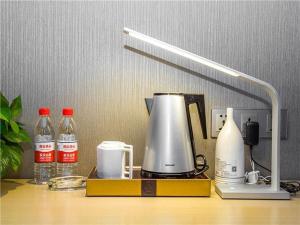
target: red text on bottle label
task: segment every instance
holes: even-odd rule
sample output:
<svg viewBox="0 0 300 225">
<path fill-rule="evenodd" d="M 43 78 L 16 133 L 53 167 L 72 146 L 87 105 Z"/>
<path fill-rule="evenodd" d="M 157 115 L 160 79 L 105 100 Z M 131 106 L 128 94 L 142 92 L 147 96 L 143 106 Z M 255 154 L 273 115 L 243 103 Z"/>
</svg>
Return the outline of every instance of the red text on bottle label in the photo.
<svg viewBox="0 0 300 225">
<path fill-rule="evenodd" d="M 43 142 L 39 143 L 35 143 L 35 162 L 38 163 L 50 163 L 55 161 L 55 143 L 53 142 Z"/>
<path fill-rule="evenodd" d="M 74 163 L 78 161 L 78 146 L 77 142 L 58 142 L 58 144 L 57 161 L 60 163 Z"/>
</svg>

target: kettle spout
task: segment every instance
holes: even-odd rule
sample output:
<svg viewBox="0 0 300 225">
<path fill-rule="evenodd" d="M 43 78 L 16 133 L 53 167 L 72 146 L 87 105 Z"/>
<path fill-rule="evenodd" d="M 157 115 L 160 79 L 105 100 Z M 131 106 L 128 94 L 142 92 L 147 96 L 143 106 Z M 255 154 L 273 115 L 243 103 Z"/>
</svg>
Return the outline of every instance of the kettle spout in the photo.
<svg viewBox="0 0 300 225">
<path fill-rule="evenodd" d="M 153 101 L 153 98 L 145 98 L 145 101 L 148 113 L 150 115 L 151 110 Z"/>
</svg>

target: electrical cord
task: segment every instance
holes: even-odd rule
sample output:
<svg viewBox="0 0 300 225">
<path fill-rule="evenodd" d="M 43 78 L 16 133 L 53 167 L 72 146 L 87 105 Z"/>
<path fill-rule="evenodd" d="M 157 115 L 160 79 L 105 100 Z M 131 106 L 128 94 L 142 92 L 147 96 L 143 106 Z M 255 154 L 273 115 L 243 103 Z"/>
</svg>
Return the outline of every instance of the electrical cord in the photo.
<svg viewBox="0 0 300 225">
<path fill-rule="evenodd" d="M 258 177 L 262 180 L 267 184 L 270 184 L 271 182 L 271 176 L 265 176 L 267 177 L 261 176 Z"/>
<path fill-rule="evenodd" d="M 195 174 L 196 176 L 201 174 L 208 170 L 209 168 L 208 164 L 207 163 L 206 157 L 202 154 L 198 154 L 197 156 L 196 154 L 196 159 L 200 157 L 201 159 L 202 157 L 203 163 L 201 164 L 197 164 L 197 172 Z M 200 165 L 200 169 L 199 167 Z"/>
<path fill-rule="evenodd" d="M 260 164 L 253 158 L 253 147 L 254 146 L 250 145 L 250 156 L 252 161 L 258 166 L 269 172 L 271 172 L 271 170 Z"/>
<path fill-rule="evenodd" d="M 281 181 L 280 183 L 280 187 L 285 190 L 291 194 L 295 194 L 300 191 L 300 182 L 296 181 Z M 271 170 L 260 164 L 253 158 L 253 152 L 252 154 L 253 148 L 254 147 L 250 145 L 250 153 L 251 161 L 256 165 L 271 173 Z M 259 176 L 266 184 L 270 184 L 271 182 L 271 176 L 265 176 L 267 177 Z"/>
<path fill-rule="evenodd" d="M 245 125 L 245 134 L 244 143 L 250 147 L 250 155 L 251 159 L 250 162 L 252 169 L 253 173 L 258 171 L 255 171 L 255 165 L 261 168 L 270 173 L 271 173 L 271 169 L 267 168 L 267 167 L 262 165 L 255 160 L 253 156 L 253 146 L 258 144 L 259 142 L 259 126 L 258 122 L 252 121 L 250 121 L 250 117 Z M 296 181 L 287 182 L 281 181 L 280 183 L 280 187 L 288 192 L 292 194 L 296 194 L 300 189 L 300 182 Z M 263 176 L 259 175 L 258 177 L 258 181 L 263 182 L 266 184 L 271 184 L 271 176 Z"/>
<path fill-rule="evenodd" d="M 295 194 L 300 191 L 300 182 L 296 181 L 288 181 L 284 182 L 280 182 L 280 187 L 292 194 Z"/>
</svg>

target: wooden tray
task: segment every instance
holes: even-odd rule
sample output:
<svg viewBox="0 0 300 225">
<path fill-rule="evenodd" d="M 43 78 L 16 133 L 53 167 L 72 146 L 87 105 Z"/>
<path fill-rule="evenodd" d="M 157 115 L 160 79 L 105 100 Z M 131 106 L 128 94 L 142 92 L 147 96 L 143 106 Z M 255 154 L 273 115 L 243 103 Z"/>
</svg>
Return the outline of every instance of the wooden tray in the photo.
<svg viewBox="0 0 300 225">
<path fill-rule="evenodd" d="M 91 171 L 88 177 L 86 187 L 86 196 L 97 196 L 101 197 L 106 196 L 137 196 L 141 197 L 172 196 L 189 196 L 206 197 L 210 196 L 211 190 L 211 181 L 205 174 L 189 179 L 153 179 L 141 178 L 140 173 L 140 169 L 134 169 L 133 175 L 133 179 L 102 179 L 97 177 L 95 166 Z"/>
</svg>

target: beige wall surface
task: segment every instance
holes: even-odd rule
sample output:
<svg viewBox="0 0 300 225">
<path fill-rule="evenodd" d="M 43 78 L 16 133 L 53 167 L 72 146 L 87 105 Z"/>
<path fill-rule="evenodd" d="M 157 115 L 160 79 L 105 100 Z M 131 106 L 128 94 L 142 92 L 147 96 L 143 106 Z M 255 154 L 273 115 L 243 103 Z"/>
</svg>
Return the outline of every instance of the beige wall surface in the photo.
<svg viewBox="0 0 300 225">
<path fill-rule="evenodd" d="M 279 91 L 282 107 L 288 109 L 288 139 L 281 142 L 281 174 L 283 179 L 300 179 L 300 151 L 299 147 L 300 127 L 300 34 L 299 30 L 300 18 L 300 2 L 276 1 L 255 2 L 249 1 L 238 2 L 156 1 L 45 2 L 1 2 L 1 90 L 10 100 L 21 93 L 24 108 L 21 120 L 32 135 L 35 122 L 37 118 L 37 109 L 41 106 L 51 106 L 53 120 L 57 127 L 62 106 L 74 106 L 80 146 L 81 174 L 86 175 L 96 162 L 96 147 L 102 140 L 121 140 L 134 145 L 134 163 L 139 166 L 143 160 L 145 137 L 148 117 L 144 102 L 144 97 L 150 97 L 155 92 L 170 92 L 201 93 L 205 95 L 208 132 L 210 134 L 210 113 L 212 108 L 226 107 L 251 108 L 269 108 L 269 98 L 265 92 L 244 81 L 227 77 L 217 72 L 126 37 L 121 33 L 124 26 L 147 34 L 271 83 Z M 197 152 L 207 155 L 210 166 L 209 175 L 213 177 L 214 169 L 215 138 L 202 139 L 196 111 L 193 107 L 193 121 Z M 22 169 L 14 177 L 33 177 L 33 156 L 32 147 L 28 143 L 25 147 Z M 262 140 L 254 150 L 255 159 L 270 167 L 270 140 Z M 143 54 L 124 48 L 124 44 L 137 48 L 147 53 Z M 155 55 L 156 59 L 146 54 Z"/>
</svg>

